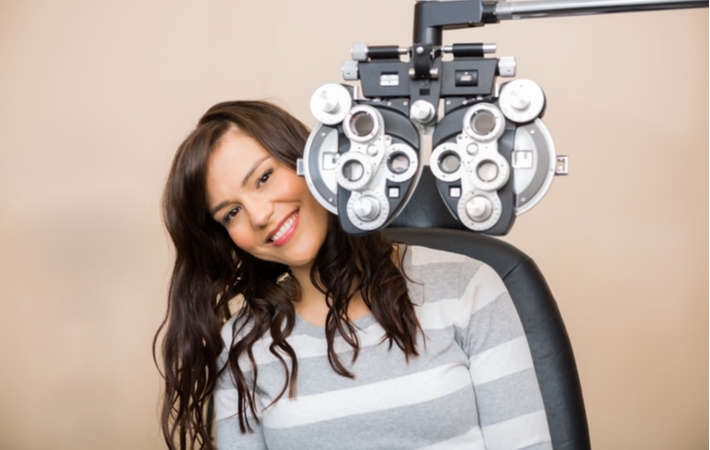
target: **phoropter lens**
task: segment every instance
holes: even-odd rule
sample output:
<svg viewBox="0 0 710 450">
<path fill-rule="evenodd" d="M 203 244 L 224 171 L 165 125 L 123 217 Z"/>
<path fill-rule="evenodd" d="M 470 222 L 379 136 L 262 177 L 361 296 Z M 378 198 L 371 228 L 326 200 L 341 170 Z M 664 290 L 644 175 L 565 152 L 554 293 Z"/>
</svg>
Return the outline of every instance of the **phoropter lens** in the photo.
<svg viewBox="0 0 710 450">
<path fill-rule="evenodd" d="M 361 111 L 354 114 L 351 118 L 350 122 L 351 128 L 355 135 L 359 137 L 365 137 L 370 135 L 373 131 L 375 127 L 375 123 L 374 119 L 371 115 L 363 111 Z"/>
<path fill-rule="evenodd" d="M 450 152 L 442 154 L 439 160 L 439 167 L 442 172 L 449 174 L 456 172 L 459 168 L 461 162 L 459 157 L 456 153 Z"/>
<path fill-rule="evenodd" d="M 482 136 L 486 136 L 494 130 L 496 126 L 496 117 L 489 111 L 485 110 L 481 110 L 473 114 L 470 122 L 471 128 L 477 135 Z"/>
<path fill-rule="evenodd" d="M 364 168 L 360 162 L 355 160 L 352 160 L 345 163 L 342 168 L 343 176 L 349 181 L 354 182 L 359 180 L 363 176 L 364 172 Z"/>
<path fill-rule="evenodd" d="M 408 169 L 410 165 L 410 161 L 408 157 L 403 153 L 393 153 L 389 158 L 388 163 L 388 167 L 391 172 L 397 174 L 404 173 Z"/>
<path fill-rule="evenodd" d="M 489 182 L 495 179 L 498 175 L 498 168 L 496 164 L 492 161 L 488 160 L 484 160 L 477 166 L 476 173 L 482 181 Z"/>
</svg>

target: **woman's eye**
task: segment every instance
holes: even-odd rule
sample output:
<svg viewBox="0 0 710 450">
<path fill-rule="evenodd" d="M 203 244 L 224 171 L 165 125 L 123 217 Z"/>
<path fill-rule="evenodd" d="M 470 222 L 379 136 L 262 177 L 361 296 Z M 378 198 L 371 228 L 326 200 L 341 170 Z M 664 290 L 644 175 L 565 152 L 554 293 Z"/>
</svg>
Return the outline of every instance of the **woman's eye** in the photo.
<svg viewBox="0 0 710 450">
<path fill-rule="evenodd" d="M 223 224 L 226 224 L 225 225 L 231 221 L 234 217 L 236 217 L 239 212 L 241 208 L 240 207 L 236 207 L 234 208 L 233 208 L 227 212 L 223 219 Z"/>
<path fill-rule="evenodd" d="M 264 184 L 269 179 L 271 174 L 273 173 L 272 169 L 269 169 L 260 177 L 257 183 L 260 186 Z"/>
</svg>

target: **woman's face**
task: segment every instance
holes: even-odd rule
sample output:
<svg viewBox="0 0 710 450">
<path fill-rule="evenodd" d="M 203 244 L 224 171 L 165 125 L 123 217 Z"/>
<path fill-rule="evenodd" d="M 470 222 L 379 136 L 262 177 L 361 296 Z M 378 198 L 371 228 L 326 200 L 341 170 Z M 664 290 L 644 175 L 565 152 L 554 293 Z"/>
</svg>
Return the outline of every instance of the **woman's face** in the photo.
<svg viewBox="0 0 710 450">
<path fill-rule="evenodd" d="M 328 221 L 328 213 L 313 197 L 303 178 L 297 176 L 293 170 L 277 161 L 255 140 L 236 128 L 232 128 L 222 138 L 208 160 L 206 189 L 208 207 L 213 218 L 225 227 L 234 243 L 243 250 L 260 259 L 285 264 L 293 269 L 310 267 L 326 236 Z"/>
</svg>

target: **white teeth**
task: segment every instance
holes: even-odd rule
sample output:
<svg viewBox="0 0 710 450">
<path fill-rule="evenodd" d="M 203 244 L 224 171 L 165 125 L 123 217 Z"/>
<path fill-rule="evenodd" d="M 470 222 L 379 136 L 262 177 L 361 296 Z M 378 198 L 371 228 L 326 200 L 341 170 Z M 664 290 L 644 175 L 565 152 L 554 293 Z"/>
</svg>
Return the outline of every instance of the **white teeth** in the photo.
<svg viewBox="0 0 710 450">
<path fill-rule="evenodd" d="M 294 214 L 291 218 L 287 220 L 277 232 L 273 235 L 272 240 L 272 241 L 276 241 L 282 237 L 291 227 L 294 223 L 298 215 Z"/>
</svg>

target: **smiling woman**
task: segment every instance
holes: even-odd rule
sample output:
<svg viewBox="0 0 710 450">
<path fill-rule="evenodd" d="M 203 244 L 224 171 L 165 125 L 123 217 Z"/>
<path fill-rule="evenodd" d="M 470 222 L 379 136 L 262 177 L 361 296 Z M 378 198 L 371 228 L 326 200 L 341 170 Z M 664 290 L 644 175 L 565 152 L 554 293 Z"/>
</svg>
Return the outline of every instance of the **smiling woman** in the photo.
<svg viewBox="0 0 710 450">
<path fill-rule="evenodd" d="M 262 260 L 280 263 L 289 266 L 292 270 L 301 270 L 307 274 L 319 248 L 325 239 L 329 214 L 313 197 L 307 187 L 306 182 L 289 167 L 275 159 L 253 138 L 235 126 L 226 132 L 208 160 L 207 171 L 207 200 L 213 218 L 224 226 L 237 247 Z"/>
<path fill-rule="evenodd" d="M 308 129 L 282 109 L 263 101 L 238 101 L 218 104 L 209 110 L 176 152 L 164 194 L 164 219 L 176 249 L 166 318 L 160 329 L 165 391 L 161 426 L 169 448 L 231 449 L 236 448 L 270 449 L 317 448 L 361 449 L 426 448 L 550 448 L 547 422 L 525 335 L 506 289 L 494 271 L 478 261 L 443 252 L 396 244 L 379 233 L 356 237 L 344 233 L 337 219 L 319 204 L 294 169 L 308 136 Z M 209 399 L 214 399 L 215 437 L 210 433 Z M 237 312 L 229 311 L 230 300 L 240 296 L 243 300 Z"/>
</svg>

